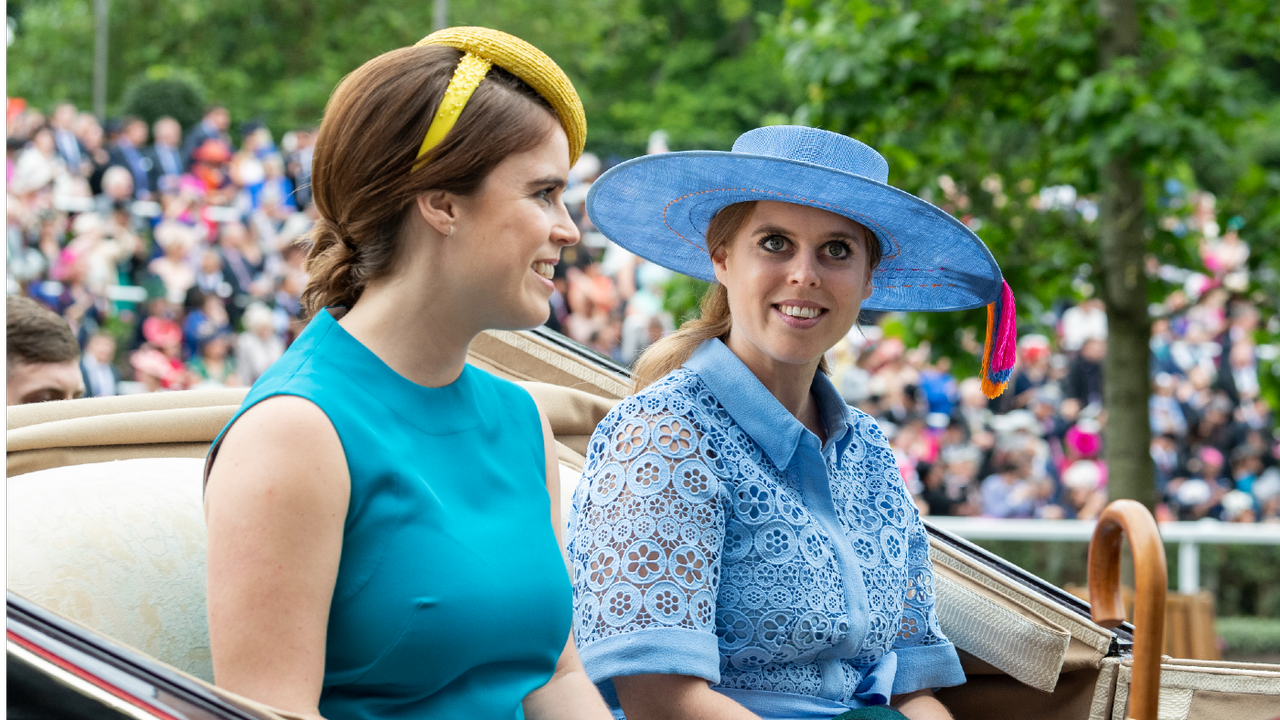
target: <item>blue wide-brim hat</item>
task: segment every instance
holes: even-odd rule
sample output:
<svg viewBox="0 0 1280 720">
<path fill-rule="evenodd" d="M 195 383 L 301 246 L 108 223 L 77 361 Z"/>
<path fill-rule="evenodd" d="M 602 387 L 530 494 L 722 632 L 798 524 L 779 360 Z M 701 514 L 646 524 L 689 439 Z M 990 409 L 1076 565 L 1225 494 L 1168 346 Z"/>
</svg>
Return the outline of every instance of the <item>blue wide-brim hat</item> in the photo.
<svg viewBox="0 0 1280 720">
<path fill-rule="evenodd" d="M 1015 363 L 1016 313 L 1013 296 L 996 261 L 984 243 L 960 221 L 926 201 L 887 184 L 888 162 L 872 148 L 852 138 L 819 129 L 796 126 L 772 126 L 749 131 L 738 138 L 730 152 L 696 151 L 651 155 L 627 161 L 607 171 L 593 185 L 587 197 L 587 212 L 597 228 L 615 243 L 663 267 L 713 283 L 714 268 L 706 248 L 706 232 L 712 218 L 723 208 L 739 202 L 769 200 L 810 206 L 848 217 L 872 231 L 881 243 L 882 259 L 872 275 L 873 293 L 860 307 L 878 311 L 955 311 L 987 306 L 987 327 L 981 374 L 984 393 L 993 399 L 1005 389 Z"/>
<path fill-rule="evenodd" d="M 624 162 L 604 173 L 591 187 L 586 208 L 593 223 L 608 238 L 636 254 L 671 270 L 710 282 L 716 281 L 704 238 L 710 221 L 720 210 L 734 203 L 759 200 L 780 201 L 815 207 L 848 217 L 870 229 L 879 238 L 883 258 L 873 274 L 873 292 L 861 308 L 880 311 L 952 311 L 981 307 L 999 300 L 1003 285 L 1002 272 L 984 243 L 960 221 L 928 202 L 887 184 L 888 164 L 877 151 L 852 138 L 824 130 L 797 126 L 770 126 L 740 135 L 731 152 L 695 151 L 650 155 Z"/>
</svg>

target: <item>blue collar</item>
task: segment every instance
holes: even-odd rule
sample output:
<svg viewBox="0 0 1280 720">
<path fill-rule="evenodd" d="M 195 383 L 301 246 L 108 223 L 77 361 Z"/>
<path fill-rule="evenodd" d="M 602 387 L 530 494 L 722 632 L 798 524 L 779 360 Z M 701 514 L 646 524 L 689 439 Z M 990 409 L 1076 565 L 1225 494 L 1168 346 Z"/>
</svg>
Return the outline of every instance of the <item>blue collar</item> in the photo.
<svg viewBox="0 0 1280 720">
<path fill-rule="evenodd" d="M 702 343 L 683 366 L 696 373 L 737 424 L 762 448 L 776 467 L 783 471 L 790 466 L 791 459 L 805 434 L 814 435 L 782 405 L 743 362 L 719 339 L 713 338 Z M 816 371 L 811 389 L 819 407 L 820 414 L 828 435 L 828 446 L 835 445 L 842 455 L 850 437 L 851 415 L 847 405 L 825 374 Z"/>
</svg>

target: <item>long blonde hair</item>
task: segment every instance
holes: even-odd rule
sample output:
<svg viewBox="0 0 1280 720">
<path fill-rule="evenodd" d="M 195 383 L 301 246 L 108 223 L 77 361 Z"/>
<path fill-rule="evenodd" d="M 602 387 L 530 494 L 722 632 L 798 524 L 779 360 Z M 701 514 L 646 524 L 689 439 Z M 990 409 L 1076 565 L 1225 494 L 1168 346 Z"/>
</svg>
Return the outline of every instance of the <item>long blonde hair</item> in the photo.
<svg viewBox="0 0 1280 720">
<path fill-rule="evenodd" d="M 654 343 L 638 359 L 632 372 L 633 392 L 638 392 L 684 364 L 703 341 L 713 338 L 726 340 L 732 327 L 732 320 L 727 289 L 719 283 L 713 283 L 701 300 L 699 317 L 686 322 L 675 332 Z M 713 257 L 724 252 L 754 211 L 758 201 L 749 201 L 726 206 L 710 222 L 706 236 L 708 254 Z M 863 236 L 868 259 L 868 271 L 874 270 L 881 258 L 882 250 L 874 234 L 864 228 Z M 829 373 L 825 357 L 820 360 L 819 369 L 825 373 Z"/>
</svg>

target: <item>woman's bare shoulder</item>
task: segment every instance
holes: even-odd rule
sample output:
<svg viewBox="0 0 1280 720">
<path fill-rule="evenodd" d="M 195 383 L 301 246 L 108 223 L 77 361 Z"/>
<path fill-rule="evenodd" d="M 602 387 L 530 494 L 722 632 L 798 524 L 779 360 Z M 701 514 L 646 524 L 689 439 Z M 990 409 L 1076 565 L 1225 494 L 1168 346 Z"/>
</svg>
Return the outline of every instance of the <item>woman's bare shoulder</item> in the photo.
<svg viewBox="0 0 1280 720">
<path fill-rule="evenodd" d="M 321 408 L 306 398 L 289 395 L 279 395 L 261 401 L 240 415 L 221 441 L 209 474 L 207 497 L 217 497 L 223 490 L 248 489 L 254 494 L 323 495 L 314 499 L 327 504 L 338 501 L 345 506 L 349 492 L 349 477 L 345 455 L 340 439 L 331 421 Z"/>
</svg>

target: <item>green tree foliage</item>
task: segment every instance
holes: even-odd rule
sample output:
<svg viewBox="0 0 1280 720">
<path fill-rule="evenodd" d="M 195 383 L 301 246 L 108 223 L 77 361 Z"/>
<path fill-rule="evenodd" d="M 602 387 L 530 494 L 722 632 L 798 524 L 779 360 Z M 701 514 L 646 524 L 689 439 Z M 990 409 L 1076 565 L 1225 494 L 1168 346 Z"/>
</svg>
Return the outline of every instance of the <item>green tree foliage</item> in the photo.
<svg viewBox="0 0 1280 720">
<path fill-rule="evenodd" d="M 451 0 L 450 21 L 457 25 L 482 25 L 508 31 L 537 45 L 560 63 L 578 87 L 587 110 L 590 149 L 603 154 L 633 155 L 642 152 L 651 131 L 665 129 L 674 148 L 712 147 L 726 149 L 738 135 L 771 114 L 789 113 L 801 98 L 782 78 L 780 49 L 758 33 L 759 24 L 781 10 L 782 0 L 551 0 L 534 4 L 508 0 Z M 432 30 L 432 2 L 399 0 L 287 2 L 283 0 L 111 0 L 108 112 L 120 113 L 126 82 L 162 65 L 188 71 L 206 89 L 209 100 L 225 104 L 237 121 L 262 117 L 276 130 L 318 123 L 331 90 L 346 73 L 377 54 L 414 43 Z M 91 98 L 93 19 L 91 0 L 23 0 L 8 66 L 9 92 L 43 108 L 67 98 L 86 108 Z"/>
<path fill-rule="evenodd" d="M 123 113 L 140 117 L 151 124 L 161 117 L 170 115 L 184 127 L 188 127 L 200 121 L 205 111 L 207 103 L 203 90 L 195 79 L 188 74 L 165 66 L 153 66 L 142 76 L 138 78 L 126 88 L 121 103 Z"/>
</svg>

